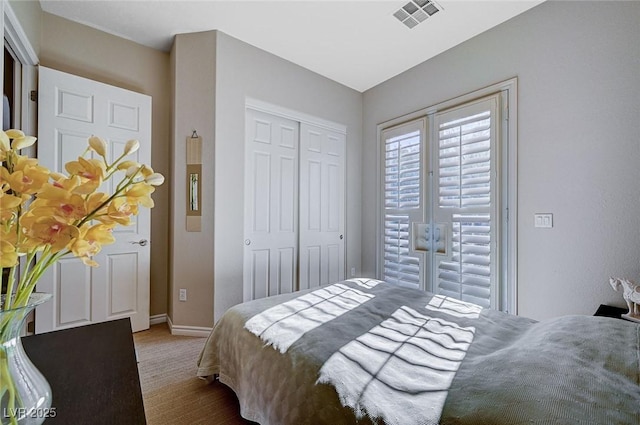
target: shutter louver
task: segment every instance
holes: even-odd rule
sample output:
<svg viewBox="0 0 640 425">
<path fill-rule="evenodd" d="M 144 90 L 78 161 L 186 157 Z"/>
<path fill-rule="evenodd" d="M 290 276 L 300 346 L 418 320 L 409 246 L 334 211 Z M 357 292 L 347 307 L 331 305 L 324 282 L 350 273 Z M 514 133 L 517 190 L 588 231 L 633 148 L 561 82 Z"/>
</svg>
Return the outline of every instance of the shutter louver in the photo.
<svg viewBox="0 0 640 425">
<path fill-rule="evenodd" d="M 418 131 L 387 140 L 385 147 L 385 208 L 398 209 L 420 208 L 420 139 Z"/>
<path fill-rule="evenodd" d="M 440 294 L 477 304 L 483 307 L 490 307 L 491 275 L 491 223 L 489 214 L 454 214 L 452 224 L 452 252 L 451 261 L 440 261 L 438 268 L 438 275 Z"/>
<path fill-rule="evenodd" d="M 470 206 L 489 206 L 491 202 L 490 192 L 491 186 L 491 115 L 489 110 L 475 115 L 440 124 L 439 132 L 439 206 L 446 208 L 462 208 Z"/>
<path fill-rule="evenodd" d="M 410 255 L 410 224 L 412 220 L 410 216 L 421 209 L 421 142 L 420 131 L 415 130 L 385 140 L 385 171 L 384 202 L 385 206 L 384 225 L 384 278 L 387 282 L 408 284 L 418 286 L 420 281 L 420 259 L 415 256 Z"/>
<path fill-rule="evenodd" d="M 386 281 L 396 283 L 407 283 L 419 285 L 419 259 L 409 255 L 409 215 L 385 215 L 385 244 L 384 249 L 385 275 L 384 277 Z"/>
</svg>

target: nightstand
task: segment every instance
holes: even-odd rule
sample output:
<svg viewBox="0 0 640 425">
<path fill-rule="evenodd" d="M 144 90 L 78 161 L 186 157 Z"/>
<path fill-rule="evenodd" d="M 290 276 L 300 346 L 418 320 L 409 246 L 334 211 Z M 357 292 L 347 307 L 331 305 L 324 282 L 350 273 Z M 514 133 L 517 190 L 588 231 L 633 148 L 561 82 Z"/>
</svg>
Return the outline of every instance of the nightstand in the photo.
<svg viewBox="0 0 640 425">
<path fill-rule="evenodd" d="M 621 315 L 627 313 L 628 309 L 617 307 L 605 305 L 600 305 L 594 315 L 595 316 L 601 316 L 614 318 L 621 319 Z"/>
<path fill-rule="evenodd" d="M 49 382 L 52 390 L 52 403 L 51 408 L 55 408 L 56 417 L 50 417 L 45 420 L 44 425 L 54 424 L 95 425 L 101 424 L 142 425 L 146 422 L 131 327 L 129 317 L 112 321 L 29 336 L 22 338 L 23 347 L 31 360 Z"/>
</svg>

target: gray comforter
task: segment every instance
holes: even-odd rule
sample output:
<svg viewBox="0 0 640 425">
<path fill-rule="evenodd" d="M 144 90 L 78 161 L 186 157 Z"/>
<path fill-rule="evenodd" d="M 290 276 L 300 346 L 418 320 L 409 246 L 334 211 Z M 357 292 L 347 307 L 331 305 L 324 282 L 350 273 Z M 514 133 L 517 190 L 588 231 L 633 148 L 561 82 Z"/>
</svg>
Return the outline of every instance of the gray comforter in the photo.
<svg viewBox="0 0 640 425">
<path fill-rule="evenodd" d="M 506 314 L 450 299 L 373 280 L 354 279 L 318 289 L 263 299 L 241 304 L 228 310 L 214 328 L 198 361 L 198 377 L 217 377 L 237 393 L 243 417 L 264 424 L 324 424 L 381 423 L 397 425 L 432 424 L 640 424 L 640 325 L 608 318 L 583 316 L 569 316 L 541 322 Z"/>
</svg>

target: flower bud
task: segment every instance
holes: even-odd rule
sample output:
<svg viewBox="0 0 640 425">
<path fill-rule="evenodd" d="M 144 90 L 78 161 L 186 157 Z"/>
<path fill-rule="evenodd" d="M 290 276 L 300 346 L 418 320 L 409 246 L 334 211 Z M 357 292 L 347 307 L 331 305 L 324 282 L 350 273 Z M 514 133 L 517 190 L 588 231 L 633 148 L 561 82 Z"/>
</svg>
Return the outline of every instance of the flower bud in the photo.
<svg viewBox="0 0 640 425">
<path fill-rule="evenodd" d="M 124 151 L 124 155 L 128 155 L 135 152 L 139 149 L 139 142 L 136 140 L 130 140 L 126 143 Z"/>
<path fill-rule="evenodd" d="M 153 173 L 145 179 L 145 182 L 153 186 L 159 186 L 163 184 L 165 179 L 163 175 L 159 173 Z"/>
<path fill-rule="evenodd" d="M 97 153 L 104 158 L 106 155 L 107 144 L 102 138 L 95 136 L 91 136 L 88 141 L 89 144 L 92 149 Z"/>
</svg>

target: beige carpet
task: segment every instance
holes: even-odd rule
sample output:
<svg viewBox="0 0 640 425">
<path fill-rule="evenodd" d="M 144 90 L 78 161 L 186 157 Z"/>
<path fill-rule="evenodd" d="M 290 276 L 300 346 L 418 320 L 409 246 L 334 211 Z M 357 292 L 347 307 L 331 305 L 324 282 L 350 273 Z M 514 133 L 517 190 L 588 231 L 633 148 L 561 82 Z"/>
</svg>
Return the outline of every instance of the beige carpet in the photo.
<svg viewBox="0 0 640 425">
<path fill-rule="evenodd" d="M 171 335 L 166 324 L 153 325 L 149 330 L 133 334 L 138 357 L 138 366 L 147 422 L 148 425 L 177 425 L 214 424 L 243 425 L 251 423 L 240 418 L 237 398 L 229 388 L 220 383 L 208 384 L 195 376 L 197 360 L 206 338 L 175 336 Z"/>
</svg>

